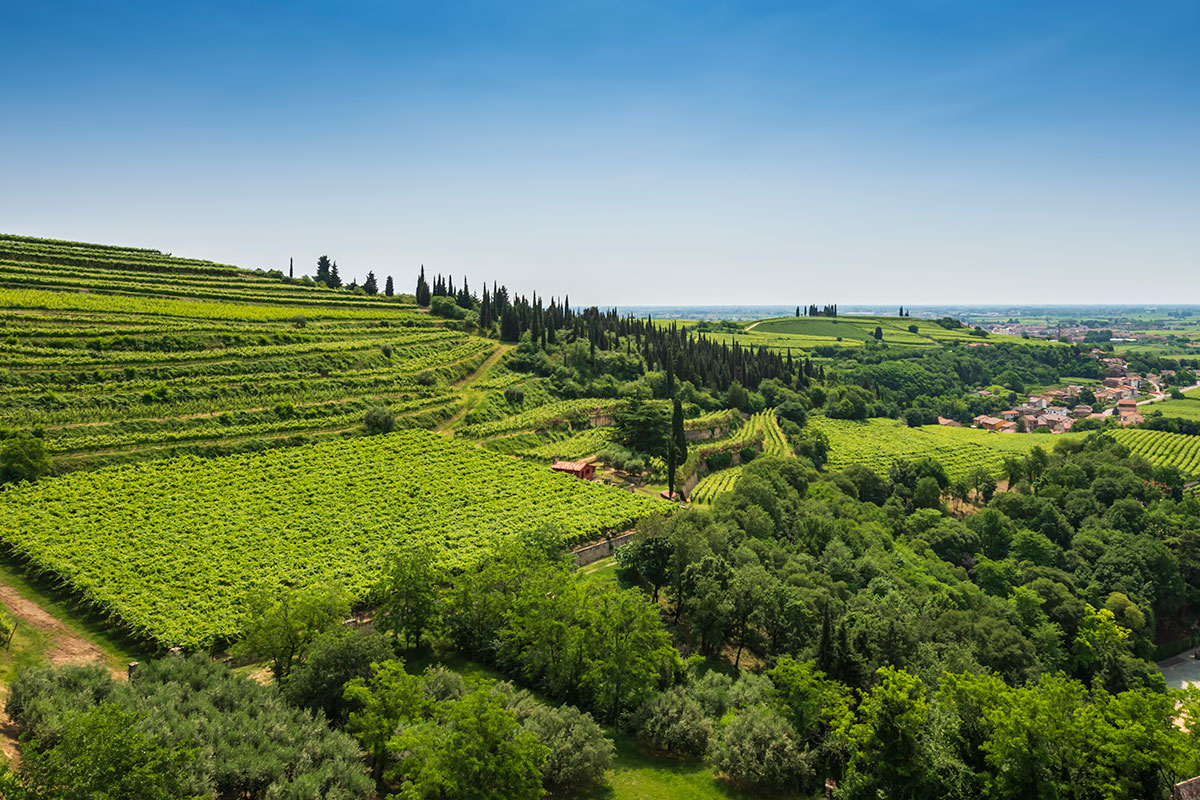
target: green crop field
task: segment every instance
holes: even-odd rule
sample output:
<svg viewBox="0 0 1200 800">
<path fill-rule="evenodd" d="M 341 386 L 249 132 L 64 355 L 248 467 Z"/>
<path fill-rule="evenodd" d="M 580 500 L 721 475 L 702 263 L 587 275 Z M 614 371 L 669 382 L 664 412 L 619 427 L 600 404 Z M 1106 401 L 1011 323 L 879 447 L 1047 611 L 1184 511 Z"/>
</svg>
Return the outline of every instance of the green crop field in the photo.
<svg viewBox="0 0 1200 800">
<path fill-rule="evenodd" d="M 920 347 L 936 347 L 954 343 L 976 346 L 1005 343 L 1043 345 L 1052 344 L 1044 340 L 1026 340 L 1014 337 L 991 334 L 985 337 L 972 336 L 968 328 L 946 329 L 929 320 L 906 317 L 844 315 L 836 318 L 816 317 L 787 317 L 763 320 L 747 324 L 741 332 L 719 330 L 705 333 L 708 338 L 727 343 L 737 342 L 741 346 L 764 346 L 778 350 L 809 350 L 818 346 L 858 347 L 875 342 L 874 333 L 877 327 L 881 329 L 883 343 L 889 346 Z"/>
<path fill-rule="evenodd" d="M 430 427 L 454 414 L 463 399 L 454 386 L 497 352 L 497 344 L 447 328 L 443 322 L 391 298 L 335 292 L 272 275 L 140 249 L 0 237 L 0 427 L 40 428 L 59 471 L 89 468 L 111 463 L 186 454 L 215 455 L 335 438 L 360 429 L 365 411 L 373 405 L 389 405 L 400 427 Z"/>
<path fill-rule="evenodd" d="M 412 431 L 226 458 L 170 460 L 112 467 L 9 488 L 0 494 L 0 514 L 7 520 L 0 538 L 38 569 L 53 574 L 139 635 L 165 645 L 198 646 L 235 635 L 244 600 L 255 590 L 338 583 L 361 598 L 397 550 L 408 543 L 430 548 L 443 566 L 465 567 L 500 535 L 544 523 L 562 529 L 569 544 L 628 527 L 633 521 L 670 504 L 563 475 L 429 432 Z"/>
<path fill-rule="evenodd" d="M 1144 414 L 1151 414 L 1158 412 L 1167 417 L 1176 417 L 1191 420 L 1200 420 L 1200 398 L 1189 395 L 1184 400 L 1167 400 L 1151 404 L 1142 408 Z"/>
<path fill-rule="evenodd" d="M 1129 447 L 1131 452 L 1144 458 L 1155 466 L 1173 466 L 1186 476 L 1193 477 L 1200 477 L 1200 437 L 1153 430 L 1129 428 L 1115 431 L 1110 434 L 1123 444 Z"/>
<path fill-rule="evenodd" d="M 836 420 L 824 417 L 811 417 L 808 423 L 828 436 L 830 444 L 828 468 L 842 469 L 854 463 L 862 464 L 884 475 L 893 462 L 900 459 L 932 458 L 940 462 L 952 479 L 966 478 L 976 467 L 983 467 L 997 475 L 1005 457 L 1009 455 L 1025 455 L 1036 445 L 1049 449 L 1063 436 L 1071 437 L 1076 435 L 1003 434 L 970 428 L 954 428 L 935 425 L 911 428 L 896 420 L 880 418 L 863 421 Z"/>
</svg>

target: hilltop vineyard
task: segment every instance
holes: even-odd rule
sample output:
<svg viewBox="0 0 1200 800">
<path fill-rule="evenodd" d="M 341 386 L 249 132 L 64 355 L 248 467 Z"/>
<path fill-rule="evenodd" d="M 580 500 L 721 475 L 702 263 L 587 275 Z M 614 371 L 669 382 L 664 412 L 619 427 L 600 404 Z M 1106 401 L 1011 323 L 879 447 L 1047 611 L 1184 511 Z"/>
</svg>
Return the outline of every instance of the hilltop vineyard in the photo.
<svg viewBox="0 0 1200 800">
<path fill-rule="evenodd" d="M 430 427 L 454 414 L 462 402 L 452 386 L 499 351 L 495 343 L 457 331 L 395 298 L 337 292 L 277 273 L 252 272 L 210 262 L 173 257 L 156 251 L 0 236 L 0 355 L 4 364 L 0 386 L 0 426 L 40 430 L 58 469 L 64 471 L 126 461 L 185 454 L 218 455 L 337 438 L 360 428 L 366 409 L 378 405 L 390 407 L 397 427 Z"/>
</svg>

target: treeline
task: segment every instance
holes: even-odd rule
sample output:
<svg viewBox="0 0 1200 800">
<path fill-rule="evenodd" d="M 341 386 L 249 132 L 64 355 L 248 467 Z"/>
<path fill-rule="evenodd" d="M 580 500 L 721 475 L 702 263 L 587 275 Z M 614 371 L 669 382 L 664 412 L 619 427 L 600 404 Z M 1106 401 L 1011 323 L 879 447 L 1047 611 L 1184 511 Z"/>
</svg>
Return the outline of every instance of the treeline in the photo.
<svg viewBox="0 0 1200 800">
<path fill-rule="evenodd" d="M 805 307 L 797 306 L 795 314 L 796 317 L 806 316 L 811 317 L 825 317 L 834 318 L 838 317 L 837 304 L 832 304 L 819 307 L 813 303 Z"/>
<path fill-rule="evenodd" d="M 723 394 L 734 383 L 754 389 L 767 378 L 803 387 L 819 372 L 810 361 L 798 362 L 788 353 L 780 353 L 761 347 L 722 344 L 702 335 L 694 335 L 675 324 L 665 325 L 592 307 L 580 310 L 572 309 L 568 297 L 561 299 L 511 294 L 505 285 L 484 286 L 480 297 L 470 293 L 466 277 L 456 290 L 453 279 L 436 275 L 430 285 L 422 269 L 417 280 L 417 300 L 440 316 L 465 320 L 507 342 L 527 343 L 531 350 L 513 366 L 547 376 L 559 366 L 577 370 L 574 379 L 581 384 L 596 376 L 609 376 L 617 380 L 631 380 L 648 371 L 660 372 L 701 389 Z M 563 356 L 563 347 L 582 342 L 587 348 L 586 366 Z M 610 355 L 627 356 L 628 360 L 606 358 Z"/>
</svg>

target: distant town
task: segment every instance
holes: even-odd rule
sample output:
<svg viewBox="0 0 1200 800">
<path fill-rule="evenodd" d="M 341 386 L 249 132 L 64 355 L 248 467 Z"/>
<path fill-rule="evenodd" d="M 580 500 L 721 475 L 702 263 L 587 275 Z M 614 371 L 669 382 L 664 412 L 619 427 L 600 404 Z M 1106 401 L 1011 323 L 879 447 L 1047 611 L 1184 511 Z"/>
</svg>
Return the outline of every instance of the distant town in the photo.
<svg viewBox="0 0 1200 800">
<path fill-rule="evenodd" d="M 1124 428 L 1145 421 L 1139 406 L 1167 398 L 1166 381 L 1176 375 L 1175 370 L 1163 369 L 1158 374 L 1140 375 L 1129 370 L 1126 360 L 1094 347 L 1089 355 L 1103 363 L 1105 376 L 1099 386 L 1070 385 L 1028 396 L 1027 401 L 995 415 L 980 414 L 973 418 L 972 427 L 1006 433 L 1034 432 L 1043 429 L 1055 434 L 1069 432 L 1081 418 L 1107 422 L 1114 417 Z M 950 427 L 963 427 L 957 420 L 939 416 L 938 424 Z M 994 397 L 994 393 L 988 390 L 978 390 L 975 395 L 981 397 Z"/>
</svg>

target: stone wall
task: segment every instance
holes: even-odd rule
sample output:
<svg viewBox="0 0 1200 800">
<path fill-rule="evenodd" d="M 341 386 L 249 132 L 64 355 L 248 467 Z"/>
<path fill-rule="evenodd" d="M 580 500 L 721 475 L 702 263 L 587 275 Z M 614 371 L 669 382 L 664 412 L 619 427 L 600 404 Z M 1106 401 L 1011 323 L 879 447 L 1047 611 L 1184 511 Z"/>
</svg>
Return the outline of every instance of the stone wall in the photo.
<svg viewBox="0 0 1200 800">
<path fill-rule="evenodd" d="M 703 441 L 716 440 L 724 437 L 729 430 L 727 427 L 719 427 L 705 428 L 685 431 L 685 438 L 689 441 Z"/>
<path fill-rule="evenodd" d="M 1200 800 L 1200 776 L 1175 785 L 1171 796 L 1171 800 Z"/>
<path fill-rule="evenodd" d="M 579 548 L 573 551 L 577 566 L 584 566 L 612 555 L 616 549 L 629 543 L 634 535 L 634 531 L 626 531 L 609 539 Z"/>
</svg>

